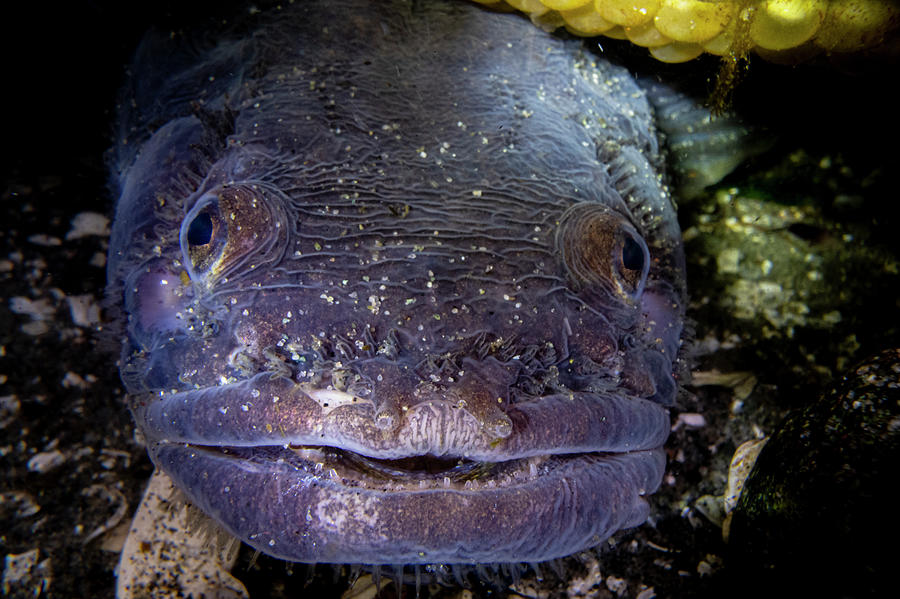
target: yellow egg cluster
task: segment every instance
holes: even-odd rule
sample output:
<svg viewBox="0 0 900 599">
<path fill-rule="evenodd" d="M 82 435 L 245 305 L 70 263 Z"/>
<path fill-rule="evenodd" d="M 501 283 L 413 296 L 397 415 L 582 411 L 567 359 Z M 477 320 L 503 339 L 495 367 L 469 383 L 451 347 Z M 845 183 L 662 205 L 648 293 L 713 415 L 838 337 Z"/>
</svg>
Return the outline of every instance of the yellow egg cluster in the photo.
<svg viewBox="0 0 900 599">
<path fill-rule="evenodd" d="M 665 62 L 684 62 L 706 52 L 717 55 L 742 55 L 751 50 L 772 59 L 809 56 L 821 51 L 852 52 L 879 44 L 900 24 L 900 2 L 896 0 L 474 0 L 479 3 L 495 6 L 506 4 L 529 14 L 534 21 L 545 28 L 563 26 L 572 33 L 583 36 L 603 35 L 618 39 L 626 39 L 639 46 L 647 47 L 654 57 Z"/>
</svg>

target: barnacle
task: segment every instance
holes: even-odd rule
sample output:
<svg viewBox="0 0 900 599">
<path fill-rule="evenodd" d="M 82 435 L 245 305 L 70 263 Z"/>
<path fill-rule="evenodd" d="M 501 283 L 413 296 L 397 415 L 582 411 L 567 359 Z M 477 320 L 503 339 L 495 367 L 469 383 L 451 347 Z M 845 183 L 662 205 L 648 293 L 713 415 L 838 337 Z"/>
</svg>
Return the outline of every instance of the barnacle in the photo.
<svg viewBox="0 0 900 599">
<path fill-rule="evenodd" d="M 900 25 L 900 7 L 895 0 L 474 0 L 480 3 L 494 6 L 509 5 L 528 14 L 539 25 L 552 29 L 563 26 L 572 33 L 583 36 L 603 35 L 618 39 L 626 39 L 649 50 L 654 57 L 664 62 L 685 62 L 705 52 L 722 56 L 741 56 L 752 50 L 770 59 L 782 60 L 808 56 L 820 52 L 852 52 L 876 46 Z"/>
</svg>

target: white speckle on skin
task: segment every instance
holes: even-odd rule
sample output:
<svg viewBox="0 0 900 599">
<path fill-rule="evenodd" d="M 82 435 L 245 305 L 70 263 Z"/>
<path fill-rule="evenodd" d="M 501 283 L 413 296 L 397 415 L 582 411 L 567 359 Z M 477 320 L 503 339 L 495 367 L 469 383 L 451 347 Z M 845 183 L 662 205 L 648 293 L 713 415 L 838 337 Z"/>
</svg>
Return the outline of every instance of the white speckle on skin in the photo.
<svg viewBox="0 0 900 599">
<path fill-rule="evenodd" d="M 315 505 L 315 520 L 323 527 L 331 529 L 340 534 L 359 534 L 360 529 L 366 527 L 377 528 L 380 501 L 375 497 L 351 494 L 339 494 L 325 497 Z"/>
</svg>

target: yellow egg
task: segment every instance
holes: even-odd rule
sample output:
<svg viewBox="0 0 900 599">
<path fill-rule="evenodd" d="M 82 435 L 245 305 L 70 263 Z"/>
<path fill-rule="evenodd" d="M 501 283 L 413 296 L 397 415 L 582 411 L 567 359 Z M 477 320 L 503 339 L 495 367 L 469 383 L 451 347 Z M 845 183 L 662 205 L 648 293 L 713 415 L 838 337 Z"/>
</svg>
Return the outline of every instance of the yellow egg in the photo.
<svg viewBox="0 0 900 599">
<path fill-rule="evenodd" d="M 520 11 L 525 12 L 532 16 L 532 17 L 539 16 L 545 13 L 550 9 L 543 5 L 540 0 L 506 0 L 506 3 Z"/>
<path fill-rule="evenodd" d="M 655 49 L 651 54 L 667 62 L 681 62 L 704 52 L 722 56 L 730 55 L 741 56 L 752 50 L 767 60 L 779 62 L 793 62 L 806 59 L 821 51 L 850 52 L 878 45 L 900 26 L 900 0 L 504 0 L 473 0 L 497 9 L 505 4 L 528 14 L 536 25 L 548 30 L 563 26 L 575 35 L 584 36 L 604 35 L 611 38 L 629 40 L 636 45 Z"/>
<path fill-rule="evenodd" d="M 663 0 L 594 0 L 595 11 L 605 19 L 616 24 L 624 26 L 636 26 L 650 21 L 655 15 Z"/>
<path fill-rule="evenodd" d="M 724 56 L 733 50 L 734 37 L 730 29 L 725 29 L 715 37 L 702 43 L 701 45 L 706 52 L 720 56 Z"/>
<path fill-rule="evenodd" d="M 603 33 L 616 26 L 602 17 L 595 11 L 592 2 L 579 8 L 571 10 L 560 11 L 560 14 L 564 20 L 567 28 L 577 35 L 586 36 L 591 36 Z"/>
<path fill-rule="evenodd" d="M 663 35 L 654 27 L 652 23 L 648 23 L 634 27 L 625 27 L 624 30 L 627 37 L 630 41 L 636 45 L 644 47 L 653 47 L 660 46 L 671 43 L 673 40 Z"/>
<path fill-rule="evenodd" d="M 626 40 L 627 36 L 625 32 L 623 27 L 617 25 L 603 33 L 604 36 L 614 39 L 622 40 Z"/>
<path fill-rule="evenodd" d="M 654 18 L 654 23 L 657 29 L 664 35 L 675 40 L 685 42 L 702 42 L 713 38 L 723 30 L 733 17 L 736 11 L 736 5 L 728 2 L 710 2 L 698 0 L 665 0 Z"/>
<path fill-rule="evenodd" d="M 895 0 L 831 0 L 824 22 L 813 40 L 817 45 L 828 50 L 843 52 L 852 51 L 881 43 L 889 31 L 900 23 L 900 4 Z"/>
<path fill-rule="evenodd" d="M 750 32 L 751 39 L 760 47 L 772 50 L 781 50 L 795 47 L 809 40 L 816 32 L 824 19 L 828 0 L 766 0 L 759 5 L 754 14 Z"/>
<path fill-rule="evenodd" d="M 697 44 L 681 42 L 673 42 L 666 45 L 653 48 L 649 50 L 652 56 L 658 60 L 669 63 L 676 63 L 685 62 L 693 59 L 703 53 L 703 48 Z"/>
<path fill-rule="evenodd" d="M 567 10 L 571 10 L 590 4 L 593 0 L 540 0 L 544 5 L 551 9 L 560 11 Z"/>
</svg>

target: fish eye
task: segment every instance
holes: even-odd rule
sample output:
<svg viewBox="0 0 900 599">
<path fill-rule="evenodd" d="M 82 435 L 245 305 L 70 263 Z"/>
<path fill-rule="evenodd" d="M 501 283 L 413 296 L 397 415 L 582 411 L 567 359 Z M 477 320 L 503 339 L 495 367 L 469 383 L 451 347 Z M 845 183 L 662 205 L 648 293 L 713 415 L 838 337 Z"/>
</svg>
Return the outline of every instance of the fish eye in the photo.
<svg viewBox="0 0 900 599">
<path fill-rule="evenodd" d="M 212 217 L 207 212 L 199 214 L 190 222 L 187 233 L 187 241 L 190 246 L 203 246 L 209 244 L 212 238 L 213 230 L 213 226 Z"/>
<path fill-rule="evenodd" d="M 207 288 L 224 279 L 232 280 L 264 264 L 279 260 L 288 244 L 287 217 L 284 208 L 284 199 L 278 190 L 261 185 L 227 184 L 209 191 L 198 198 L 181 223 L 179 240 L 188 276 L 195 282 Z"/>
<path fill-rule="evenodd" d="M 575 290 L 593 296 L 604 293 L 635 300 L 642 292 L 649 270 L 649 252 L 646 244 L 631 224 L 624 217 L 600 204 L 584 202 L 571 207 L 561 218 L 557 236 L 557 243 L 566 270 Z"/>
<path fill-rule="evenodd" d="M 622 264 L 626 269 L 639 272 L 643 270 L 644 260 L 644 254 L 641 245 L 632 237 L 626 233 L 622 249 Z"/>
<path fill-rule="evenodd" d="M 228 224 L 222 217 L 219 199 L 213 194 L 208 194 L 199 200 L 195 206 L 186 216 L 181 226 L 180 241 L 186 264 L 191 277 L 204 276 L 214 271 L 224 255 L 228 241 Z"/>
<path fill-rule="evenodd" d="M 637 297 L 642 292 L 648 271 L 649 254 L 643 241 L 631 233 L 624 224 L 620 226 L 616 234 L 616 248 L 617 256 L 613 257 L 620 290 L 632 297 Z"/>
</svg>

